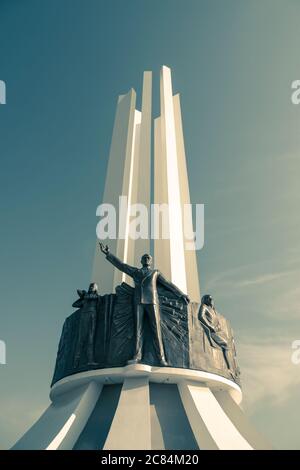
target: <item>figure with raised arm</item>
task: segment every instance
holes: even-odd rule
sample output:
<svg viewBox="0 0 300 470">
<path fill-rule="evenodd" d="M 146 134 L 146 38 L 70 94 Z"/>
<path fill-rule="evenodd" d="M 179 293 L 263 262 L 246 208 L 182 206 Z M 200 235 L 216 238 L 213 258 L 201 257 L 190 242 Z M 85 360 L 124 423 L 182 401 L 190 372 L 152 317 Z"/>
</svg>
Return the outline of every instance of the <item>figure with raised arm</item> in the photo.
<svg viewBox="0 0 300 470">
<path fill-rule="evenodd" d="M 87 292 L 84 290 L 77 290 L 79 298 L 71 305 L 74 307 L 80 309 L 80 315 L 78 335 L 77 344 L 76 343 L 74 362 L 74 369 L 79 366 L 83 351 L 85 350 L 87 358 L 88 365 L 96 365 L 94 355 L 94 346 L 96 329 L 98 304 L 100 299 L 100 296 L 98 292 L 98 287 L 96 283 L 91 283 Z"/>
<path fill-rule="evenodd" d="M 134 312 L 135 334 L 135 351 L 133 359 L 128 363 L 139 363 L 142 359 L 143 325 L 145 316 L 147 317 L 153 337 L 153 341 L 156 354 L 159 360 L 160 365 L 167 366 L 162 337 L 159 301 L 157 289 L 157 283 L 159 283 L 179 297 L 185 302 L 189 304 L 189 297 L 185 294 L 173 284 L 166 279 L 159 270 L 151 268 L 152 258 L 150 254 L 144 254 L 141 258 L 142 268 L 133 267 L 123 262 L 118 258 L 109 252 L 109 246 L 99 243 L 101 251 L 106 255 L 106 259 L 118 269 L 133 278 L 135 284 L 134 295 Z"/>
</svg>

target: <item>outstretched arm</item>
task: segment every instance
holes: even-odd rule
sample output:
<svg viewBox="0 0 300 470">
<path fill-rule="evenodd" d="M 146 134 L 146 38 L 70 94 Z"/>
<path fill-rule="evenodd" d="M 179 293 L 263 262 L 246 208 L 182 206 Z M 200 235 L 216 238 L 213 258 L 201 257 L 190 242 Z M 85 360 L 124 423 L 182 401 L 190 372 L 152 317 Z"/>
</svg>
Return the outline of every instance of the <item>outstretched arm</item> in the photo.
<svg viewBox="0 0 300 470">
<path fill-rule="evenodd" d="M 133 267 L 125 263 L 124 263 L 118 258 L 112 254 L 110 253 L 109 252 L 106 256 L 106 259 L 118 269 L 123 272 L 127 274 L 132 277 L 136 268 Z"/>
<path fill-rule="evenodd" d="M 106 255 L 106 259 L 118 269 L 132 277 L 136 269 L 136 268 L 124 263 L 117 257 L 109 252 L 109 248 L 107 245 L 105 246 L 101 243 L 99 243 L 101 251 Z"/>
<path fill-rule="evenodd" d="M 174 284 L 166 279 L 163 275 L 163 274 L 159 272 L 158 277 L 158 282 L 162 284 L 165 288 L 169 290 L 179 297 L 182 297 L 188 304 L 190 300 L 188 296 L 183 292 Z"/>
</svg>

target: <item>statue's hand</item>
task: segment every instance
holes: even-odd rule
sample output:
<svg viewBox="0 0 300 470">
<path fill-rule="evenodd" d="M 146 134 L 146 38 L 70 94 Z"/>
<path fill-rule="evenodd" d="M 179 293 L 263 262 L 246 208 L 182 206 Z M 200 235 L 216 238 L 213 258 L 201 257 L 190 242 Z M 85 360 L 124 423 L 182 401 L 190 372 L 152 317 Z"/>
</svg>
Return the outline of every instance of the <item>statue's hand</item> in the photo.
<svg viewBox="0 0 300 470">
<path fill-rule="evenodd" d="M 109 254 L 109 249 L 108 245 L 105 245 L 101 242 L 99 242 L 99 244 L 101 252 L 105 254 L 105 255 Z"/>
<path fill-rule="evenodd" d="M 81 290 L 77 289 L 78 296 L 81 298 L 83 298 L 86 293 L 86 291 L 85 290 Z"/>
</svg>

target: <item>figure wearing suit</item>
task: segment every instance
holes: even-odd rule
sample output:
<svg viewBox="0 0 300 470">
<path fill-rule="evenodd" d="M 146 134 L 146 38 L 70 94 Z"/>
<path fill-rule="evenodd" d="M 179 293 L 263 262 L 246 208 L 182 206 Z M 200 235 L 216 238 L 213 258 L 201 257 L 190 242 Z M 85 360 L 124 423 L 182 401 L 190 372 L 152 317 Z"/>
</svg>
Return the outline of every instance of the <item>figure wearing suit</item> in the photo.
<svg viewBox="0 0 300 470">
<path fill-rule="evenodd" d="M 135 332 L 136 336 L 135 353 L 132 362 L 140 362 L 142 357 L 143 323 L 146 314 L 152 332 L 155 351 L 159 360 L 161 365 L 167 365 L 165 356 L 160 323 L 160 315 L 159 302 L 157 290 L 157 282 L 163 285 L 168 289 L 187 302 L 189 301 L 188 297 L 172 283 L 166 280 L 160 271 L 155 269 L 151 269 L 152 256 L 146 254 L 141 257 L 142 268 L 136 268 L 124 263 L 115 256 L 109 252 L 108 247 L 104 247 L 100 245 L 101 249 L 106 255 L 106 259 L 118 269 L 133 278 L 135 284 L 134 295 L 134 310 Z M 102 250 L 107 248 L 107 252 Z"/>
</svg>

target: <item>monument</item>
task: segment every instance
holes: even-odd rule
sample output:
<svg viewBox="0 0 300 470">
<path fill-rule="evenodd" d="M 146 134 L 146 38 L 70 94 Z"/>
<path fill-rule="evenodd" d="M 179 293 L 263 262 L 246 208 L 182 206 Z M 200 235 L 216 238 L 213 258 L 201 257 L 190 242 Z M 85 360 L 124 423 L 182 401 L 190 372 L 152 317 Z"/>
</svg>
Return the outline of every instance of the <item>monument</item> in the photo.
<svg viewBox="0 0 300 470">
<path fill-rule="evenodd" d="M 201 297 L 196 255 L 192 239 L 186 240 L 185 222 L 192 228 L 192 214 L 184 220 L 182 208 L 190 203 L 190 199 L 179 95 L 173 96 L 170 68 L 162 66 L 160 80 L 160 116 L 154 120 L 154 170 L 151 176 L 152 84 L 152 72 L 144 72 L 141 112 L 136 109 L 136 95 L 133 89 L 119 97 L 118 101 L 104 192 L 103 202 L 118 207 L 120 196 L 126 198 L 125 211 L 118 237 L 107 242 L 97 240 L 92 277 L 88 291 L 78 290 L 78 298 L 72 305 L 77 310 L 66 318 L 62 331 L 50 393 L 52 403 L 40 418 L 15 445 L 12 449 L 104 449 L 108 450 L 153 449 L 265 449 L 270 447 L 248 422 L 240 406 L 242 394 L 233 335 L 229 322 L 216 310 L 212 296 L 207 294 Z M 139 204 L 149 208 L 152 203 L 167 206 L 168 237 L 136 238 L 130 236 L 130 206 Z M 155 230 L 160 231 L 158 217 L 153 222 Z M 151 247 L 154 254 L 154 268 L 152 264 Z"/>
</svg>

